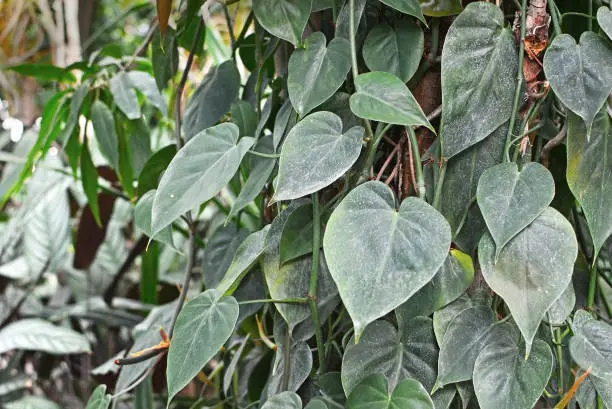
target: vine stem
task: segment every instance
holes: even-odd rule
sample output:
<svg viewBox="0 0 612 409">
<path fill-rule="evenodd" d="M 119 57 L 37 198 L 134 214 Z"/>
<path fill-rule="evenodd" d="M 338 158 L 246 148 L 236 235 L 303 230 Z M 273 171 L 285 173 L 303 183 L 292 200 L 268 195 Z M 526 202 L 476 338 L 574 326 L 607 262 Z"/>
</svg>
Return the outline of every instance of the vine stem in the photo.
<svg viewBox="0 0 612 409">
<path fill-rule="evenodd" d="M 412 151 L 414 158 L 414 166 L 416 175 L 416 179 L 418 190 L 418 195 L 421 199 L 425 199 L 426 191 L 422 168 L 421 158 L 419 151 L 419 147 L 415 132 L 412 126 L 406 128 L 408 128 L 411 146 L 412 146 Z"/>
<path fill-rule="evenodd" d="M 588 3 L 588 14 L 590 18 L 588 20 L 588 30 L 591 31 L 593 30 L 593 0 L 589 0 Z"/>
<path fill-rule="evenodd" d="M 521 15 L 521 33 L 519 49 L 519 63 L 515 93 L 512 111 L 512 113 L 509 124 L 504 151 L 504 157 L 506 162 L 510 162 L 509 152 L 511 144 L 514 127 L 516 120 L 520 98 L 523 79 L 523 61 L 525 49 L 524 44 L 526 29 L 526 18 L 527 0 L 522 0 Z"/>
<path fill-rule="evenodd" d="M 598 274 L 597 267 L 597 255 L 595 251 L 594 254 L 590 274 L 589 286 L 587 302 L 587 308 L 592 309 L 594 305 L 597 286 L 597 278 Z"/>
<path fill-rule="evenodd" d="M 312 193 L 313 215 L 313 240 L 312 263 L 310 282 L 308 295 L 311 312 L 313 319 L 319 364 L 319 374 L 325 373 L 325 350 L 316 301 L 317 293 L 318 274 L 320 253 L 321 225 L 320 209 L 318 192 Z"/>
</svg>

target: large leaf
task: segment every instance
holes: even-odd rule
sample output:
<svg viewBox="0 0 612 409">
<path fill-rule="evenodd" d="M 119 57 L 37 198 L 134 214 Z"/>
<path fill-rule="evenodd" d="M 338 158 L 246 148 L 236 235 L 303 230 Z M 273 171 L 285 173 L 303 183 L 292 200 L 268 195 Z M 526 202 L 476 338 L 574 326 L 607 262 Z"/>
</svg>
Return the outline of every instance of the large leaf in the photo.
<svg viewBox="0 0 612 409">
<path fill-rule="evenodd" d="M 365 132 L 362 127 L 354 127 L 343 134 L 341 118 L 330 112 L 316 112 L 303 119 L 290 131 L 282 147 L 279 165 L 279 172 L 273 201 L 281 201 L 295 199 L 317 191 L 329 185 L 342 176 L 357 161 L 362 145 L 362 140 Z"/>
<path fill-rule="evenodd" d="M 437 310 L 452 302 L 464 293 L 471 283 L 474 277 L 474 266 L 471 258 L 467 255 L 455 249 L 453 249 L 437 272 L 433 279 L 395 310 L 398 317 L 398 321 L 402 322 L 411 317 L 422 316 L 428 316 Z"/>
<path fill-rule="evenodd" d="M 152 230 L 152 226 L 151 222 L 152 218 L 152 212 L 153 202 L 156 194 L 156 190 L 150 190 L 143 195 L 139 200 L 134 211 L 134 222 L 137 228 L 141 229 L 144 234 L 153 239 L 168 245 L 175 249 L 172 233 L 172 228 L 170 224 L 154 235 Z"/>
<path fill-rule="evenodd" d="M 364 380 L 350 395 L 347 402 L 347 409 L 435 409 L 432 401 L 429 395 L 423 386 L 417 381 L 413 379 L 405 379 L 395 387 L 391 395 L 389 395 L 387 381 L 382 375 L 371 375 Z"/>
<path fill-rule="evenodd" d="M 118 169 L 119 154 L 118 151 L 118 137 L 116 131 L 114 118 L 111 110 L 107 107 L 105 103 L 100 100 L 96 100 L 91 108 L 91 120 L 94 130 L 96 139 L 100 148 L 100 152 L 104 155 L 108 162 L 114 169 Z"/>
<path fill-rule="evenodd" d="M 401 381 L 407 378 L 414 378 L 423 384 L 430 391 L 436 379 L 438 353 L 435 343 L 432 320 L 425 317 L 417 317 L 402 324 L 402 328 L 398 332 L 393 325 L 386 321 L 380 320 L 373 323 L 364 331 L 359 343 L 355 344 L 353 336 L 347 345 L 342 362 L 342 384 L 345 392 L 348 397 L 364 379 L 373 374 L 380 374 L 385 376 L 389 384 L 389 389 L 393 390 Z"/>
<path fill-rule="evenodd" d="M 141 111 L 136 92 L 127 72 L 121 72 L 110 79 L 109 86 L 110 91 L 118 108 L 126 115 L 128 119 L 138 119 L 141 115 Z"/>
<path fill-rule="evenodd" d="M 160 181 L 153 205 L 152 214 L 152 232 L 155 234 L 170 224 L 181 215 L 213 197 L 231 180 L 238 168 L 243 157 L 253 144 L 255 139 L 248 137 L 244 137 L 238 140 L 239 129 L 235 124 L 225 123 L 205 130 L 194 137 L 178 152 L 168 166 Z"/>
<path fill-rule="evenodd" d="M 214 290 L 208 290 L 187 302 L 182 309 L 177 319 L 175 328 L 168 354 L 167 378 L 168 382 L 168 402 L 191 381 L 208 361 L 212 358 L 231 335 L 238 317 L 239 308 L 235 298 L 228 296 L 216 301 Z"/>
<path fill-rule="evenodd" d="M 495 245 L 490 235 L 483 236 L 479 245 L 478 254 L 484 278 L 492 289 L 504 299 L 526 342 L 527 355 L 539 325 L 546 312 L 561 295 L 570 283 L 578 249 L 575 235 L 572 226 L 562 215 L 552 208 L 548 208 L 504 247 L 495 262 Z"/>
<path fill-rule="evenodd" d="M 606 34 L 608 38 L 612 39 L 612 12 L 607 6 L 603 6 L 598 9 L 597 14 L 597 20 L 600 27 Z"/>
<path fill-rule="evenodd" d="M 364 60 L 366 64 L 371 71 L 382 71 L 390 73 L 401 79 L 403 82 L 407 82 L 415 73 L 422 58 L 424 46 L 424 37 L 423 30 L 417 25 L 411 22 L 404 22 L 394 28 L 386 24 L 377 25 L 369 31 L 362 50 Z"/>
<path fill-rule="evenodd" d="M 240 75 L 235 65 L 231 59 L 221 64 L 212 68 L 206 75 L 198 87 L 191 96 L 187 104 L 184 115 L 184 136 L 187 141 L 202 131 L 216 124 L 224 114 L 229 111 L 232 103 L 237 99 L 240 88 Z"/>
<path fill-rule="evenodd" d="M 410 126 L 425 126 L 433 131 L 435 130 L 428 121 L 421 108 L 405 84 L 400 79 L 393 75 L 385 72 L 373 72 L 359 75 L 355 81 L 356 93 L 350 97 L 350 108 L 358 117 L 392 124 Z"/>
<path fill-rule="evenodd" d="M 547 49 L 544 59 L 544 69 L 546 77 L 555 93 L 568 109 L 582 118 L 586 124 L 587 138 L 590 136 L 592 124 L 597 113 L 612 90 L 612 65 L 608 63 L 612 58 L 612 45 L 603 38 L 592 32 L 586 30 L 581 36 L 579 46 L 573 37 L 567 34 L 558 35 Z"/>
<path fill-rule="evenodd" d="M 403 13 L 416 17 L 424 23 L 426 23 L 422 12 L 421 7 L 419 0 L 379 0 L 383 3 Z"/>
<path fill-rule="evenodd" d="M 24 319 L 5 326 L 0 332 L 0 354 L 14 349 L 25 350 L 40 351 L 56 355 L 85 353 L 90 352 L 89 342 L 85 336 L 68 328 L 53 325 L 46 321 L 39 319 Z"/>
<path fill-rule="evenodd" d="M 301 399 L 295 392 L 285 391 L 274 396 L 269 399 L 262 407 L 262 409 L 301 409 L 302 405 Z"/>
<path fill-rule="evenodd" d="M 500 8 L 491 3 L 478 2 L 469 4 L 466 8 L 454 21 L 447 34 L 442 54 L 442 119 L 441 132 L 443 157 L 447 160 L 487 137 L 509 119 L 512 113 L 513 101 L 518 65 L 518 58 L 512 30 L 506 26 L 504 15 Z"/>
<path fill-rule="evenodd" d="M 93 392 L 90 397 L 88 401 L 85 409 L 107 409 L 110 405 L 111 399 L 111 395 L 106 395 L 106 385 L 99 385 Z"/>
<path fill-rule="evenodd" d="M 308 37 L 303 48 L 299 48 L 293 52 L 289 60 L 287 85 L 290 100 L 296 111 L 303 117 L 316 107 L 330 98 L 342 85 L 351 67 L 350 46 L 349 42 L 343 38 L 334 38 L 326 48 L 326 36 L 321 32 L 315 32 Z"/>
<path fill-rule="evenodd" d="M 424 15 L 438 17 L 442 17 L 459 14 L 463 9 L 461 0 L 420 0 L 422 10 Z"/>
<path fill-rule="evenodd" d="M 593 241 L 595 253 L 599 252 L 607 238 L 612 234 L 612 213 L 610 209 L 612 198 L 612 121 L 604 106 L 596 116 L 592 127 L 590 141 L 586 136 L 586 127 L 577 116 L 569 113 L 568 118 L 569 123 L 567 141 L 567 179 L 569 187 L 576 198 L 580 203 L 588 224 Z"/>
<path fill-rule="evenodd" d="M 548 383 L 553 367 L 553 354 L 547 343 L 539 339 L 534 342 L 528 359 L 524 359 L 523 348 L 518 342 L 519 338 L 516 333 L 515 328 L 509 323 L 500 324 L 500 330 L 487 344 L 477 358 L 474 368 L 474 388 L 481 409 L 530 409 L 534 407 Z"/>
<path fill-rule="evenodd" d="M 351 191 L 334 211 L 328 222 L 324 238 L 324 247 L 331 273 L 338 288 L 342 299 L 353 321 L 357 340 L 367 324 L 398 307 L 432 279 L 448 254 L 451 237 L 449 225 L 438 212 L 422 200 L 412 197 L 405 199 L 397 212 L 392 191 L 383 183 L 372 181 L 363 184 Z"/>
<path fill-rule="evenodd" d="M 220 228 L 208 239 L 204 253 L 202 269 L 203 268 L 204 283 L 207 289 L 216 288 L 225 275 L 238 249 L 247 237 L 249 232 L 245 229 L 239 229 L 234 223 Z"/>
<path fill-rule="evenodd" d="M 312 6 L 312 0 L 254 0 L 252 5 L 254 14 L 261 25 L 269 32 L 275 36 L 288 41 L 295 46 L 301 44 L 303 32 L 311 12 Z"/>
<path fill-rule="evenodd" d="M 612 326 L 604 322 L 593 319 L 589 314 L 584 311 L 578 311 L 575 316 L 573 328 L 575 336 L 570 339 L 570 351 L 573 359 L 585 370 L 591 368 L 592 374 L 597 377 L 604 379 L 612 379 Z M 585 316 L 583 320 L 578 320 L 578 315 Z"/>
<path fill-rule="evenodd" d="M 496 245 L 496 258 L 504 246 L 548 207 L 554 197 L 555 187 L 553 177 L 545 167 L 538 163 L 527 163 L 520 171 L 515 163 L 503 163 L 488 169 L 483 173 L 478 182 L 477 195 L 478 204 L 489 231 Z"/>
</svg>

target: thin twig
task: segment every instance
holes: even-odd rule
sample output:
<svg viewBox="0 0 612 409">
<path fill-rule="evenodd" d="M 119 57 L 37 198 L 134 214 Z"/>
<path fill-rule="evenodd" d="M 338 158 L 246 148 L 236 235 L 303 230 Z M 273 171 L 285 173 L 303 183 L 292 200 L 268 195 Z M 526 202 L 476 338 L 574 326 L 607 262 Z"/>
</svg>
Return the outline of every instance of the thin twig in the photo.
<svg viewBox="0 0 612 409">
<path fill-rule="evenodd" d="M 412 184 L 415 192 L 419 191 L 417 185 L 416 181 L 414 165 L 414 158 L 412 150 L 412 144 L 409 138 L 406 138 L 408 143 L 409 166 L 409 168 Z"/>
<path fill-rule="evenodd" d="M 399 144 L 395 144 L 395 146 L 391 153 L 390 153 L 385 161 L 381 167 L 376 177 L 376 180 L 380 180 L 385 170 L 389 164 L 394 155 L 399 149 Z"/>
<path fill-rule="evenodd" d="M 442 105 L 440 105 L 431 112 L 426 117 L 428 121 L 433 121 L 431 120 L 435 119 L 441 115 L 442 111 Z"/>
<path fill-rule="evenodd" d="M 543 148 L 541 153 L 543 165 L 547 166 L 549 162 L 549 156 L 551 151 L 556 147 L 562 144 L 566 137 L 567 133 L 567 121 L 566 121 L 557 135 L 548 141 Z"/>
<path fill-rule="evenodd" d="M 178 316 L 185 301 L 191 279 L 193 268 L 195 261 L 197 248 L 196 247 L 196 228 L 194 223 L 190 219 L 189 230 L 189 247 L 187 255 L 188 259 L 187 261 L 182 289 L 180 293 L 174 314 L 169 328 L 168 335 L 170 339 L 172 338 Z"/>
<path fill-rule="evenodd" d="M 155 357 L 159 355 L 167 352 L 167 349 L 152 349 L 139 355 L 134 356 L 130 356 L 126 358 L 120 358 L 115 360 L 115 364 L 121 366 L 133 365 L 139 363 L 144 362 Z"/>
</svg>

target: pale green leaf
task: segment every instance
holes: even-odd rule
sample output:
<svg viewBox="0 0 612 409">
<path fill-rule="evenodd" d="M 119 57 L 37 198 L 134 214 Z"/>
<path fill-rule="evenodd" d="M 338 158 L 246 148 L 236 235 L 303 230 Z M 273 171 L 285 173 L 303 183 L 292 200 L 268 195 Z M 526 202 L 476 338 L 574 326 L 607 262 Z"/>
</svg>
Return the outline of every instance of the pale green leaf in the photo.
<svg viewBox="0 0 612 409">
<path fill-rule="evenodd" d="M 597 14 L 597 20 L 600 27 L 606 34 L 608 38 L 612 39 L 612 12 L 607 6 L 603 6 L 598 9 Z"/>
<path fill-rule="evenodd" d="M 153 239 L 170 246 L 171 248 L 176 249 L 172 235 L 172 226 L 168 225 L 154 235 L 152 229 L 151 221 L 152 219 L 152 211 L 153 203 L 157 190 L 149 190 L 142 196 L 141 196 L 136 205 L 134 212 L 134 222 L 137 228 L 139 228 L 144 234 Z"/>
<path fill-rule="evenodd" d="M 269 399 L 262 407 L 262 409 L 301 409 L 302 405 L 301 399 L 295 392 L 286 391 L 274 396 Z"/>
<path fill-rule="evenodd" d="M 570 339 L 570 352 L 576 363 L 585 370 L 590 367 L 594 376 L 604 379 L 612 379 L 612 326 L 604 322 L 590 318 L 580 322 L 575 318 L 573 328 L 574 332 L 574 336 Z"/>
<path fill-rule="evenodd" d="M 25 396 L 18 400 L 12 401 L 13 402 L 4 403 L 3 406 L 6 409 L 61 409 L 59 405 L 52 401 L 45 398 L 34 396 Z"/>
<path fill-rule="evenodd" d="M 403 13 L 416 17 L 424 23 L 426 23 L 422 12 L 421 7 L 419 0 L 379 0 L 383 3 Z"/>
<path fill-rule="evenodd" d="M 106 385 L 99 385 L 93 392 L 90 397 L 88 401 L 85 409 L 106 409 L 110 406 L 111 400 L 111 395 L 106 395 Z"/>
<path fill-rule="evenodd" d="M 0 353 L 4 353 L 14 349 L 23 350 L 40 351 L 55 355 L 73 354 L 86 353 L 90 352 L 90 347 L 89 342 L 85 336 L 68 328 L 56 326 L 44 320 L 31 318 L 33 319 L 23 319 L 5 326 L 0 332 Z"/>
<path fill-rule="evenodd" d="M 239 137 L 248 136 L 255 136 L 255 131 L 257 127 L 257 115 L 251 104 L 246 101 L 239 100 L 232 103 L 230 107 L 230 112 L 232 120 L 240 129 Z"/>
<path fill-rule="evenodd" d="M 302 43 L 302 34 L 310 16 L 312 8 L 312 0 L 254 0 L 252 5 L 253 11 L 258 21 L 268 32 L 297 46 Z"/>
<path fill-rule="evenodd" d="M 118 108 L 125 114 L 128 119 L 138 119 L 141 115 L 141 111 L 136 92 L 127 72 L 121 72 L 110 79 L 109 86 L 110 91 Z"/>
<path fill-rule="evenodd" d="M 96 100 L 92 106 L 91 111 L 91 120 L 100 151 L 114 169 L 118 169 L 119 156 L 118 149 L 118 137 L 116 131 L 114 118 L 110 109 L 100 100 Z"/>
<path fill-rule="evenodd" d="M 347 409 L 434 409 L 434 405 L 429 395 L 424 387 L 417 381 L 413 379 L 406 379 L 397 385 L 389 396 L 387 381 L 385 377 L 380 375 L 371 375 L 364 380 L 350 395 L 347 402 Z"/>
<path fill-rule="evenodd" d="M 128 74 L 130 80 L 135 89 L 141 92 L 146 97 L 148 102 L 159 110 L 163 116 L 168 116 L 168 110 L 165 98 L 160 92 L 158 88 L 154 77 L 145 72 L 139 71 L 130 71 Z"/>
</svg>

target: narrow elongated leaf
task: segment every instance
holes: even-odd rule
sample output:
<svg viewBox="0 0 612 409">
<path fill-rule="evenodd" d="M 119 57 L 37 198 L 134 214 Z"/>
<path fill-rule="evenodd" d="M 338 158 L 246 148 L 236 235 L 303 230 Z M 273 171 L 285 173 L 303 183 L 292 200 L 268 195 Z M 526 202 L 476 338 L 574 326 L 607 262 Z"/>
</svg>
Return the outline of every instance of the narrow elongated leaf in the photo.
<svg viewBox="0 0 612 409">
<path fill-rule="evenodd" d="M 316 112 L 305 118 L 292 128 L 282 148 L 279 166 L 279 173 L 275 189 L 274 201 L 289 200 L 305 196 L 329 185 L 342 176 L 357 161 L 362 145 L 362 141 L 365 131 L 363 127 L 354 127 L 343 134 L 341 119 L 335 114 L 328 112 Z"/>
<path fill-rule="evenodd" d="M 295 46 L 301 44 L 303 32 L 312 9 L 312 0 L 254 0 L 252 5 L 254 14 L 261 25 L 269 32 L 275 36 L 285 40 L 291 43 Z"/>
<path fill-rule="evenodd" d="M 3 70 L 12 71 L 22 75 L 36 78 L 45 81 L 76 82 L 76 76 L 65 68 L 60 67 L 49 64 L 21 64 L 15 66 L 3 67 Z"/>
<path fill-rule="evenodd" d="M 517 234 L 527 226 L 548 207 L 554 197 L 555 185 L 551 174 L 545 167 L 538 163 L 528 163 L 520 171 L 515 163 L 504 163 L 488 169 L 481 176 L 478 183 L 477 193 L 478 205 L 496 245 L 496 258 L 504 246 Z"/>
<path fill-rule="evenodd" d="M 463 11 L 463 8 L 461 0 L 420 0 L 422 10 L 424 15 L 438 17 L 442 17 L 459 14 Z"/>
<path fill-rule="evenodd" d="M 154 77 L 147 73 L 140 71 L 132 71 L 128 73 L 130 81 L 134 87 L 144 95 L 149 103 L 158 109 L 166 117 L 168 113 L 168 110 L 165 98 L 159 91 Z"/>
<path fill-rule="evenodd" d="M 485 409 L 530 409 L 534 407 L 548 383 L 553 367 L 553 354 L 547 343 L 541 340 L 535 340 L 531 349 L 532 351 L 528 359 L 524 359 L 523 347 L 517 342 L 518 338 L 514 327 L 509 323 L 500 324 L 501 330 L 497 331 L 497 335 L 489 340 L 477 359 L 474 368 L 474 387 L 480 408 Z"/>
<path fill-rule="evenodd" d="M 164 35 L 167 29 L 168 25 L 169 18 L 172 11 L 173 0 L 157 0 L 157 11 L 159 26 L 162 36 Z"/>
<path fill-rule="evenodd" d="M 597 20 L 600 27 L 606 34 L 608 38 L 612 39 L 612 12 L 607 6 L 603 6 L 598 9 L 597 14 Z"/>
<path fill-rule="evenodd" d="M 288 78 L 287 82 L 289 97 L 293 106 L 302 117 L 327 100 L 338 90 L 344 81 L 351 67 L 350 46 L 349 42 L 343 38 L 334 38 L 326 48 L 326 36 L 321 32 L 315 32 L 308 37 L 303 48 L 295 49 L 290 58 L 288 68 Z"/>
<path fill-rule="evenodd" d="M 443 158 L 449 159 L 485 138 L 507 121 L 511 117 L 518 64 L 517 52 L 512 31 L 505 23 L 503 12 L 493 4 L 484 2 L 470 3 L 462 13 L 455 19 L 447 34 L 442 54 L 442 118 L 441 133 Z"/>
<path fill-rule="evenodd" d="M 371 375 L 364 380 L 350 395 L 347 402 L 347 409 L 435 409 L 431 398 L 423 386 L 417 381 L 413 379 L 406 379 L 399 383 L 390 396 L 389 393 L 386 379 L 380 375 Z"/>
<path fill-rule="evenodd" d="M 106 385 L 99 385 L 93 392 L 90 397 L 88 401 L 85 409 L 107 409 L 110 405 L 111 399 L 111 395 L 106 395 Z"/>
<path fill-rule="evenodd" d="M 487 234 L 481 239 L 478 250 L 478 254 L 484 277 L 491 288 L 504 299 L 526 342 L 527 356 L 539 325 L 547 311 L 566 289 L 571 280 L 574 262 L 577 255 L 577 242 L 572 226 L 562 215 L 552 208 L 548 208 L 504 247 L 495 263 L 495 246 L 491 236 Z"/>
<path fill-rule="evenodd" d="M 416 17 L 424 23 L 426 23 L 422 12 L 421 7 L 419 0 L 379 0 L 383 3 L 403 13 Z"/>
<path fill-rule="evenodd" d="M 331 273 L 338 288 L 342 299 L 354 323 L 357 340 L 367 324 L 398 307 L 432 279 L 448 254 L 451 237 L 449 225 L 438 212 L 422 200 L 411 197 L 404 200 L 397 212 L 393 193 L 384 183 L 372 181 L 361 185 L 349 193 L 332 214 L 328 222 L 324 238 L 324 247 Z"/>
<path fill-rule="evenodd" d="M 155 198 L 156 190 L 150 190 L 143 195 L 139 200 L 134 211 L 134 222 L 137 228 L 141 229 L 144 234 L 153 239 L 168 245 L 172 248 L 175 248 L 174 242 L 172 236 L 172 227 L 169 225 L 164 228 L 154 235 L 152 229 L 152 210 L 154 198 Z"/>
<path fill-rule="evenodd" d="M 152 66 L 156 83 L 159 90 L 163 90 L 167 85 L 172 76 L 173 72 L 177 73 L 178 67 L 178 52 L 176 34 L 172 28 L 166 30 L 166 32 L 162 37 L 160 28 L 156 29 L 151 42 Z"/>
<path fill-rule="evenodd" d="M 353 113 L 362 118 L 398 125 L 413 126 L 424 126 L 435 132 L 422 110 L 405 84 L 398 78 L 391 74 L 384 72 L 373 72 L 359 75 L 355 81 L 356 93 L 350 97 L 350 106 Z"/>
<path fill-rule="evenodd" d="M 416 24 L 410 22 L 406 22 L 394 28 L 385 24 L 376 26 L 370 30 L 364 44 L 362 53 L 367 66 L 372 71 L 382 71 L 390 73 L 401 79 L 403 82 L 407 82 L 415 73 L 422 57 L 424 46 L 424 37 L 423 30 Z"/>
<path fill-rule="evenodd" d="M 567 181 L 572 192 L 581 205 L 589 227 L 594 246 L 595 254 L 599 252 L 606 240 L 612 233 L 612 213 L 610 209 L 612 198 L 612 121 L 604 106 L 596 116 L 592 127 L 590 140 L 586 136 L 586 127 L 577 116 L 570 113 L 567 118 L 569 122 L 567 144 Z"/>
<path fill-rule="evenodd" d="M 92 214 L 98 226 L 101 226 L 100 211 L 98 201 L 98 175 L 97 170 L 92 160 L 87 141 L 86 139 L 81 150 L 80 160 L 81 180 L 83 189 L 88 201 L 88 204 L 92 212 Z"/>
<path fill-rule="evenodd" d="M 604 379 L 612 379 L 612 326 L 602 321 L 595 320 L 589 315 L 579 311 L 575 316 L 573 328 L 575 336 L 570 339 L 570 352 L 574 360 L 585 370 L 589 368 L 594 376 Z M 586 317 L 581 323 L 577 317 L 579 313 Z"/>
<path fill-rule="evenodd" d="M 234 354 L 224 374 L 223 379 L 223 392 L 226 396 L 232 384 L 233 379 L 233 375 L 236 370 L 237 366 L 240 361 L 242 354 L 250 338 L 250 334 L 247 334 L 241 342 L 239 347 Z"/>
<path fill-rule="evenodd" d="M 162 177 L 154 200 L 152 212 L 152 231 L 154 235 L 170 224 L 181 215 L 213 197 L 231 180 L 239 166 L 242 159 L 254 142 L 254 138 L 244 137 L 238 141 L 239 128 L 234 124 L 225 123 L 203 131 L 190 140 L 177 154 L 170 163 Z"/>
<path fill-rule="evenodd" d="M 38 319 L 24 319 L 5 326 L 0 332 L 0 354 L 14 349 L 25 350 L 40 351 L 56 355 L 85 353 L 90 351 L 90 347 L 87 338 L 83 335 L 70 329 L 53 325 L 46 321 Z"/>
<path fill-rule="evenodd" d="M 97 141 L 101 152 L 105 157 L 114 169 L 118 169 L 119 154 L 118 151 L 118 138 L 115 127 L 115 123 L 113 115 L 110 109 L 100 100 L 96 100 L 92 106 L 91 111 L 91 119 Z"/>
<path fill-rule="evenodd" d="M 612 60 L 612 46 L 605 39 L 590 31 L 585 31 L 580 38 L 579 46 L 571 35 L 565 34 L 557 36 L 548 48 L 544 57 L 544 69 L 546 77 L 555 93 L 568 109 L 582 118 L 586 126 L 587 140 L 590 136 L 594 119 L 607 97 L 612 91 L 612 66 L 606 62 Z"/>
<path fill-rule="evenodd" d="M 141 111 L 137 96 L 133 85 L 127 73 L 125 72 L 120 72 L 120 73 L 111 78 L 109 85 L 110 91 L 118 108 L 126 115 L 128 119 L 138 119 L 141 115 Z"/>
<path fill-rule="evenodd" d="M 168 354 L 167 378 L 168 382 L 168 402 L 195 377 L 200 370 L 218 351 L 232 333 L 238 317 L 239 308 L 235 299 L 229 296 L 217 301 L 213 290 L 208 290 L 187 302 L 182 309 L 177 319 L 174 333 Z"/>
<path fill-rule="evenodd" d="M 237 250 L 248 236 L 248 230 L 244 229 L 239 229 L 234 223 L 220 228 L 210 237 L 204 250 L 203 271 L 205 287 L 209 289 L 216 288 L 225 275 L 227 270 L 235 256 Z"/>
<path fill-rule="evenodd" d="M 184 115 L 184 136 L 187 141 L 202 131 L 216 124 L 223 115 L 229 111 L 232 103 L 237 99 L 240 86 L 240 76 L 237 69 L 232 60 L 229 60 L 221 64 L 212 68 L 206 75 L 198 87 L 191 96 L 187 104 Z"/>
<path fill-rule="evenodd" d="M 262 409 L 300 409 L 302 406 L 302 402 L 300 397 L 294 392 L 286 391 L 272 397 L 262 406 Z"/>
<path fill-rule="evenodd" d="M 403 379 L 414 378 L 423 384 L 430 391 L 436 379 L 438 353 L 435 343 L 432 320 L 425 317 L 418 317 L 403 323 L 403 327 L 399 333 L 389 322 L 380 320 L 373 323 L 365 330 L 358 344 L 354 344 L 354 336 L 350 341 L 343 356 L 342 367 L 342 385 L 348 397 L 365 378 L 375 373 L 384 375 L 389 384 L 389 389 L 393 390 Z"/>
<path fill-rule="evenodd" d="M 254 136 L 257 125 L 257 115 L 251 104 L 246 101 L 238 100 L 231 104 L 230 110 L 232 122 L 239 126 L 240 132 L 240 137 L 245 136 Z"/>
</svg>

